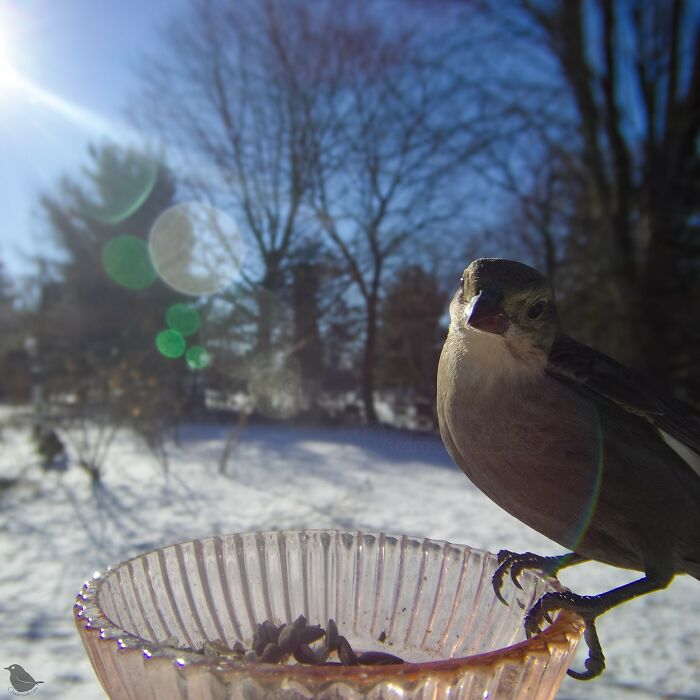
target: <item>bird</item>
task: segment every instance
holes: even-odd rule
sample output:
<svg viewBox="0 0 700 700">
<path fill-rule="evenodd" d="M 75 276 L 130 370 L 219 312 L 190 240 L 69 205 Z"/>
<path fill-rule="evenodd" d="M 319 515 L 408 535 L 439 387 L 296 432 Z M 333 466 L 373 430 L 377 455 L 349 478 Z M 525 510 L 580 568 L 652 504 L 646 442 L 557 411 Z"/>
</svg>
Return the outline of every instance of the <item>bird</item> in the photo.
<svg viewBox="0 0 700 700">
<path fill-rule="evenodd" d="M 10 682 L 15 690 L 19 692 L 25 692 L 33 689 L 37 685 L 44 682 L 42 681 L 35 681 L 31 675 L 21 666 L 17 664 L 13 664 L 4 668 L 10 672 Z"/>
<path fill-rule="evenodd" d="M 440 433 L 450 457 L 482 492 L 514 517 L 569 550 L 566 555 L 546 556 L 501 550 L 492 580 L 496 595 L 505 603 L 500 591 L 507 572 L 518 587 L 518 578 L 524 569 L 537 569 L 553 576 L 562 568 L 592 560 L 643 573 L 642 578 L 592 597 L 566 591 L 545 593 L 525 614 L 524 624 L 527 637 L 537 633 L 555 610 L 572 610 L 585 621 L 584 639 L 589 647 L 584 671 L 567 670 L 572 677 L 586 681 L 604 672 L 605 659 L 595 626 L 596 618 L 621 603 L 668 586 L 676 574 L 687 574 L 700 580 L 700 426 L 685 404 L 652 388 L 649 381 L 613 359 L 561 332 L 551 281 L 530 266 L 501 258 L 480 258 L 466 267 L 450 306 L 450 323 L 437 370 L 437 411 Z"/>
</svg>

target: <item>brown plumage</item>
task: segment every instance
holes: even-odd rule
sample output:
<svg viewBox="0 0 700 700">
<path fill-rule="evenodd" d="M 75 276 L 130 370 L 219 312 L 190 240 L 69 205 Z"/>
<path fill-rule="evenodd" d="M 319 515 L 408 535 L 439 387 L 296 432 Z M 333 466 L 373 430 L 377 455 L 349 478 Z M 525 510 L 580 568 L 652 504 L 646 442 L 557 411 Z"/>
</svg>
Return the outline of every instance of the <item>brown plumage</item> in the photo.
<svg viewBox="0 0 700 700">
<path fill-rule="evenodd" d="M 528 266 L 507 260 L 479 259 L 466 268 L 461 285 L 450 305 L 451 324 L 438 367 L 437 402 L 441 435 L 453 460 L 485 494 L 515 517 L 578 555 L 571 563 L 591 559 L 644 572 L 644 578 L 591 600 L 570 594 L 568 602 L 551 595 L 526 617 L 527 631 L 534 632 L 548 611 L 563 607 L 577 610 L 589 623 L 592 646 L 596 646 L 594 618 L 624 600 L 667 586 L 675 574 L 688 573 L 700 579 L 700 430 L 683 405 L 646 388 L 644 382 L 619 363 L 559 332 L 553 292 L 546 278 Z M 603 658 L 599 648 L 592 650 L 588 672 L 577 677 L 591 677 L 603 670 Z"/>
</svg>

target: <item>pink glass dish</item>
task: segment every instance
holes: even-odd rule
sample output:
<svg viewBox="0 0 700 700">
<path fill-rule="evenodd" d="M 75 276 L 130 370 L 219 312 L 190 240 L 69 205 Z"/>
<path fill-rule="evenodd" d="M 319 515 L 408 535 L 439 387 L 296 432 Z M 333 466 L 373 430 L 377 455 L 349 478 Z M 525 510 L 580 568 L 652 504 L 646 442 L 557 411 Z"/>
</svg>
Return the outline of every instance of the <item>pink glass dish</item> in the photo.
<svg viewBox="0 0 700 700">
<path fill-rule="evenodd" d="M 309 530 L 259 532 L 211 537 L 163 547 L 125 562 L 85 583 L 74 606 L 75 620 L 81 639 L 103 688 L 112 699 L 202 698 L 208 700 L 305 699 L 382 699 L 553 698 L 561 683 L 584 628 L 578 616 L 562 612 L 544 632 L 526 641 L 522 626 L 523 612 L 545 592 L 560 589 L 556 581 L 524 572 L 521 592 L 507 578 L 503 592 L 509 607 L 495 598 L 490 579 L 497 565 L 495 555 L 462 545 L 414 537 L 362 532 Z M 249 649 L 256 623 L 268 619 L 276 623 L 289 622 L 301 614 L 324 627 L 331 617 L 356 651 L 385 651 L 402 657 L 407 663 L 390 666 L 312 666 L 248 662 L 224 656 L 195 653 L 207 642 L 222 642 L 231 648 L 237 640 Z"/>
</svg>

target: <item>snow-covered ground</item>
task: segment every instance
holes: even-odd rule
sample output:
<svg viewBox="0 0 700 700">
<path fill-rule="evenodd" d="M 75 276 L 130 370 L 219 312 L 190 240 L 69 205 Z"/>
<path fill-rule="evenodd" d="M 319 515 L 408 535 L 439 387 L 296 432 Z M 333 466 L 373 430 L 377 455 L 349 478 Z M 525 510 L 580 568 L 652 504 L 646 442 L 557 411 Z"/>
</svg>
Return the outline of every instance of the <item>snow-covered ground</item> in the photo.
<svg viewBox="0 0 700 700">
<path fill-rule="evenodd" d="M 170 471 L 166 475 L 137 439 L 122 433 L 113 446 L 102 489 L 93 491 L 85 473 L 76 468 L 42 476 L 37 467 L 25 471 L 19 484 L 0 491 L 0 669 L 17 662 L 43 682 L 35 697 L 89 700 L 104 697 L 72 625 L 72 603 L 82 582 L 94 572 L 153 547 L 212 534 L 278 528 L 349 528 L 434 537 L 496 551 L 502 548 L 555 554 L 560 548 L 507 515 L 474 488 L 450 460 L 437 435 L 357 428 L 302 428 L 283 425 L 249 425 L 232 455 L 227 476 L 218 474 L 217 464 L 229 426 L 189 426 L 182 430 L 182 445 L 169 445 Z M 700 582 L 680 576 L 667 591 L 647 596 L 614 610 L 599 620 L 598 628 L 609 668 L 600 679 L 586 684 L 567 678 L 558 697 L 621 700 L 653 698 L 700 699 Z M 597 593 L 633 579 L 635 575 L 592 563 L 563 572 L 562 581 L 578 593 Z M 0 479 L 15 476 L 35 459 L 26 426 L 6 428 L 0 435 Z M 10 684 L 0 674 L 0 698 Z"/>
</svg>

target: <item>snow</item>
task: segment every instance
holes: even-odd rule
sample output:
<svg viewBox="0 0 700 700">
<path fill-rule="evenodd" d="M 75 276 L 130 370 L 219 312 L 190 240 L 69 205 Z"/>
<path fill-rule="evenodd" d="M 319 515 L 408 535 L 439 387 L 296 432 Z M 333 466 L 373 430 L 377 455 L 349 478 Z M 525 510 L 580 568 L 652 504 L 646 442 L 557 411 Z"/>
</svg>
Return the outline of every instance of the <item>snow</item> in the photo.
<svg viewBox="0 0 700 700">
<path fill-rule="evenodd" d="M 74 629 L 71 605 L 83 581 L 95 572 L 154 547 L 217 533 L 290 528 L 344 528 L 420 535 L 488 549 L 560 553 L 561 548 L 516 521 L 483 496 L 449 460 L 438 435 L 379 429 L 295 427 L 283 424 L 248 425 L 233 453 L 226 475 L 218 474 L 218 460 L 231 425 L 189 425 L 181 431 L 181 445 L 167 445 L 171 468 L 166 474 L 135 437 L 121 433 L 113 445 L 102 488 L 93 489 L 86 474 L 78 468 L 42 475 L 35 462 L 26 420 L 0 432 L 0 480 L 20 476 L 17 485 L 0 490 L 0 668 L 17 662 L 43 682 L 36 697 L 90 700 L 104 697 Z M 590 683 L 566 679 L 558 699 L 700 698 L 700 584 L 689 577 L 678 577 L 666 591 L 646 596 L 613 610 L 599 620 L 598 629 L 608 665 L 604 676 Z M 560 579 L 578 593 L 598 593 L 635 578 L 636 574 L 589 563 L 564 571 Z M 583 644 L 576 665 L 582 669 Z"/>
</svg>

